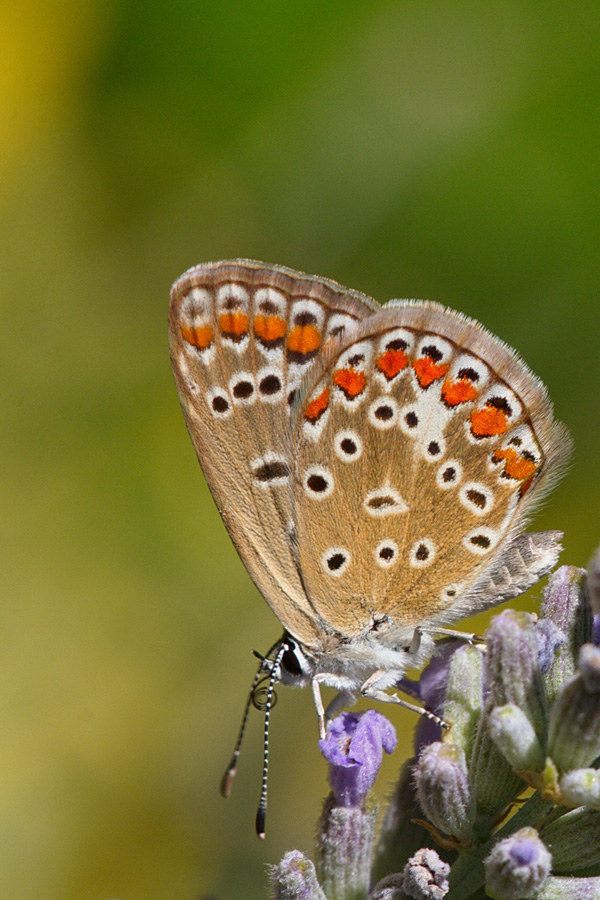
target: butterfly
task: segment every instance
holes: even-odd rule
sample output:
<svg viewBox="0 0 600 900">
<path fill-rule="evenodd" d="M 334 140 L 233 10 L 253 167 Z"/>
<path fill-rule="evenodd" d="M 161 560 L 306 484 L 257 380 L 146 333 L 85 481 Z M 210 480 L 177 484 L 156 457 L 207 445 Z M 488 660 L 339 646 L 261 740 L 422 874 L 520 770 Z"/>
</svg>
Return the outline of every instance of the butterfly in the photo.
<svg viewBox="0 0 600 900">
<path fill-rule="evenodd" d="M 276 681 L 312 686 L 322 735 L 326 721 L 319 685 L 330 685 L 345 699 L 359 691 L 374 699 L 398 701 L 389 691 L 408 666 L 421 665 L 432 652 L 435 637 L 460 618 L 518 596 L 553 567 L 560 551 L 560 532 L 523 533 L 529 515 L 561 475 L 571 447 L 567 430 L 555 418 L 545 387 L 511 349 L 474 320 L 431 301 L 393 300 L 384 305 L 329 280 L 246 259 L 197 265 L 172 285 L 169 326 L 171 360 L 185 421 L 208 484 L 231 537 L 254 583 L 283 625 L 284 635 L 261 663 Z"/>
</svg>

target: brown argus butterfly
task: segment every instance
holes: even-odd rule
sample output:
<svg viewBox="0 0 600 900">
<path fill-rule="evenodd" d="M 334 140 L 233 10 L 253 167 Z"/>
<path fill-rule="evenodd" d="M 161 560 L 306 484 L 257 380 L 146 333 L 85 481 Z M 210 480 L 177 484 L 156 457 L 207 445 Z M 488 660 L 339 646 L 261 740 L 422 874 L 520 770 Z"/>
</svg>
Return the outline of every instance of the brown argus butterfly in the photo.
<svg viewBox="0 0 600 900">
<path fill-rule="evenodd" d="M 553 567 L 560 551 L 560 532 L 523 534 L 525 520 L 560 475 L 571 445 L 566 429 L 555 420 L 545 388 L 514 351 L 470 318 L 431 302 L 394 300 L 381 307 L 368 297 L 327 280 L 252 261 L 238 260 L 196 266 L 178 279 L 171 291 L 170 328 L 171 358 L 185 420 L 209 486 L 231 536 L 250 575 L 286 630 L 260 667 L 275 681 L 312 685 L 323 735 L 325 719 L 318 684 L 331 685 L 346 698 L 357 690 L 376 699 L 400 702 L 386 690 L 397 682 L 408 665 L 421 665 L 433 649 L 433 636 L 458 619 L 519 595 Z"/>
</svg>

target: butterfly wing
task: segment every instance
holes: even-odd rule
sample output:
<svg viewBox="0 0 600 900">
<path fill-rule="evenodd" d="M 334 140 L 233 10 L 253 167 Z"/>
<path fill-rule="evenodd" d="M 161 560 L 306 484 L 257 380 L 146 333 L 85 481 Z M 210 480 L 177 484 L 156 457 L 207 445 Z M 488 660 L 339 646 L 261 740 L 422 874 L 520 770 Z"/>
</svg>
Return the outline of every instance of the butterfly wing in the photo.
<svg viewBox="0 0 600 900">
<path fill-rule="evenodd" d="M 238 260 L 197 266 L 184 274 L 172 287 L 169 326 L 171 360 L 184 417 L 211 492 L 238 551 L 253 580 L 286 629 L 309 646 L 318 643 L 313 610 L 306 597 L 298 570 L 291 530 L 291 472 L 290 407 L 302 381 L 329 342 L 337 341 L 380 306 L 365 296 L 345 289 L 329 280 L 306 276 L 291 270 L 250 261 Z"/>
<path fill-rule="evenodd" d="M 571 442 L 562 426 L 555 422 L 545 388 L 510 349 L 475 322 L 436 304 L 395 300 L 318 361 L 293 412 L 295 459 L 294 498 L 299 554 L 307 595 L 323 620 L 342 635 L 355 636 L 366 629 L 388 627 L 396 634 L 410 636 L 415 626 L 447 623 L 485 603 L 482 589 L 523 526 L 525 518 L 560 473 Z"/>
</svg>

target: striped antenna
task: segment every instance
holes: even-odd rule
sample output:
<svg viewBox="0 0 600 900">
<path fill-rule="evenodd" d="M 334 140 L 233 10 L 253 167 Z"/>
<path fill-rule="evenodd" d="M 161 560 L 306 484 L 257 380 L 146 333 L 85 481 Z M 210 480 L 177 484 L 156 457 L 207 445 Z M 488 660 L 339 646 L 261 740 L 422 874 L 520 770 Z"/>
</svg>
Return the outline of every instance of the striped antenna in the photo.
<svg viewBox="0 0 600 900">
<path fill-rule="evenodd" d="M 265 839 L 265 826 L 267 803 L 267 791 L 269 748 L 269 731 L 270 713 L 275 701 L 274 685 L 279 667 L 284 654 L 289 647 L 288 642 L 283 640 L 279 645 L 276 656 L 273 661 L 268 686 L 265 708 L 263 765 L 261 794 L 256 816 L 256 835 L 261 839 Z"/>
<path fill-rule="evenodd" d="M 229 765 L 222 778 L 220 785 L 220 789 L 221 795 L 225 798 L 229 797 L 235 777 L 243 739 L 251 705 L 253 705 L 255 698 L 256 690 L 262 678 L 265 667 L 271 668 L 273 664 L 268 658 L 272 652 L 279 648 L 281 641 L 277 641 L 269 650 L 265 658 L 256 651 L 252 652 L 259 658 L 260 664 L 252 683 L 245 706 L 237 740 L 234 749 Z"/>
</svg>

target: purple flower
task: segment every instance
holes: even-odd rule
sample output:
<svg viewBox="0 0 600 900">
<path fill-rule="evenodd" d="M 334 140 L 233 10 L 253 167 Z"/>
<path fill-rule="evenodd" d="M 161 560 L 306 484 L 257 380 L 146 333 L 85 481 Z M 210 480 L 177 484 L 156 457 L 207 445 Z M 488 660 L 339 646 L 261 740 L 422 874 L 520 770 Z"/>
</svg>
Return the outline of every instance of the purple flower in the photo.
<svg viewBox="0 0 600 900">
<path fill-rule="evenodd" d="M 346 807 L 355 807 L 359 806 L 375 780 L 382 762 L 383 752 L 392 753 L 397 743 L 395 730 L 389 721 L 381 714 L 373 709 L 362 713 L 344 712 L 329 723 L 326 739 L 318 741 L 321 752 L 330 764 L 329 779 L 338 805 Z"/>
</svg>

